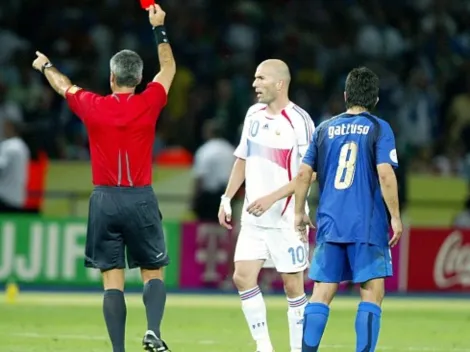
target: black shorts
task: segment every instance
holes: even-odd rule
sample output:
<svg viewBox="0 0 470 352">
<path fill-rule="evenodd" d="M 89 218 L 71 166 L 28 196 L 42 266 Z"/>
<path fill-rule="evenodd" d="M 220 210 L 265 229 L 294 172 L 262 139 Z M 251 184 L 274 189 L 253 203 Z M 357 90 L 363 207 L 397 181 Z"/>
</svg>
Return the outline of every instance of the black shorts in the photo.
<svg viewBox="0 0 470 352">
<path fill-rule="evenodd" d="M 126 267 L 126 253 L 128 268 L 156 269 L 169 265 L 169 259 L 165 243 L 161 214 L 156 197 L 151 187 L 109 187 L 99 186 L 94 189 L 90 197 L 88 222 L 85 255 L 85 266 L 99 269 L 105 271 L 112 269 L 122 269 Z"/>
</svg>

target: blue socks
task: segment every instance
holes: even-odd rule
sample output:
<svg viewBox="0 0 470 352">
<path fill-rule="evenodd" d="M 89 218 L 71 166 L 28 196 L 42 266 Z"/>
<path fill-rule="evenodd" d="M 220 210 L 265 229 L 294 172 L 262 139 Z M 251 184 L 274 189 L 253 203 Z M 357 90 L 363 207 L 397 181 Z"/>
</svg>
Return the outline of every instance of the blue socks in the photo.
<svg viewBox="0 0 470 352">
<path fill-rule="evenodd" d="M 305 307 L 304 316 L 303 338 L 302 343 L 302 352 L 317 352 L 319 347 L 320 342 L 326 327 L 330 310 L 328 306 L 322 303 L 310 303 Z"/>
<path fill-rule="evenodd" d="M 367 302 L 361 302 L 358 307 L 355 324 L 356 336 L 356 352 L 371 352 L 375 351 L 378 339 L 380 329 L 381 309 L 378 305 Z"/>
<path fill-rule="evenodd" d="M 368 302 L 361 302 L 358 307 L 355 324 L 356 336 L 356 352 L 374 352 L 377 344 L 380 329 L 381 309 L 378 305 Z M 302 352 L 317 352 L 324 332 L 327 324 L 330 310 L 328 306 L 322 303 L 310 303 L 305 307 L 304 318 L 302 348 Z"/>
</svg>

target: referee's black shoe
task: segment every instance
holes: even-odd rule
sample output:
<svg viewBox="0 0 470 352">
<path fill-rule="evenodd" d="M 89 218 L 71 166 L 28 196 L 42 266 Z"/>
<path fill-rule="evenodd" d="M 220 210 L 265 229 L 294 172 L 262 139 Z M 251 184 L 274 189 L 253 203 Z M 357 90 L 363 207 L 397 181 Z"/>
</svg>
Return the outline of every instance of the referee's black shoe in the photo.
<svg viewBox="0 0 470 352">
<path fill-rule="evenodd" d="M 171 352 L 165 342 L 156 336 L 156 334 L 152 331 L 148 330 L 145 334 L 142 342 L 144 350 L 144 351 L 153 352 Z"/>
</svg>

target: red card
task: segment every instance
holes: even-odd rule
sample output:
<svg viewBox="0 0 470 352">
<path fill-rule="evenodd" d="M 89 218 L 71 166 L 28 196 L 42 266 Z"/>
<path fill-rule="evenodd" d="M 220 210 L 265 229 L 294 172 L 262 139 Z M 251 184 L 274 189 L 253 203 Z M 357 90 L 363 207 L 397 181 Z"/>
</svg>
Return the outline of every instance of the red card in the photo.
<svg viewBox="0 0 470 352">
<path fill-rule="evenodd" d="M 144 9 L 148 9 L 151 6 L 155 4 L 155 1 L 153 0 L 140 0 L 141 7 Z"/>
</svg>

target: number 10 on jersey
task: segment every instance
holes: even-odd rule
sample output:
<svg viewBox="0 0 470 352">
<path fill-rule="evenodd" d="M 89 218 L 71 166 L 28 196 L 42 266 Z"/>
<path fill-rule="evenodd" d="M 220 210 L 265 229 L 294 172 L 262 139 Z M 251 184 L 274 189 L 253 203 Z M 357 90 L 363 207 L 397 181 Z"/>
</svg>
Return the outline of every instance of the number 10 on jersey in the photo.
<svg viewBox="0 0 470 352">
<path fill-rule="evenodd" d="M 358 145 L 354 142 L 350 142 L 343 145 L 340 150 L 340 154 L 337 168 L 335 178 L 334 187 L 339 190 L 344 190 L 350 187 L 353 183 L 356 166 L 357 157 L 358 149 Z"/>
</svg>

